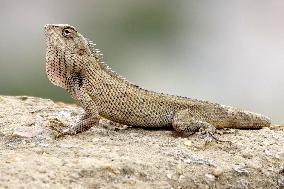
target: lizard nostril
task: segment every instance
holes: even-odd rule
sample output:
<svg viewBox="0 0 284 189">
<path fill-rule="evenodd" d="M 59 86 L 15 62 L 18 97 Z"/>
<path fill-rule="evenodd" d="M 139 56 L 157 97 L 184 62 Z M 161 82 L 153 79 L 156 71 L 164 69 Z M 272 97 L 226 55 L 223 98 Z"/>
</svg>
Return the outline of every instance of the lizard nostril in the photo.
<svg viewBox="0 0 284 189">
<path fill-rule="evenodd" d="M 44 27 L 44 31 L 46 35 L 47 34 L 50 32 L 51 25 L 50 24 L 46 24 Z"/>
<path fill-rule="evenodd" d="M 44 27 L 44 29 L 46 29 L 50 28 L 50 24 L 46 24 Z"/>
</svg>

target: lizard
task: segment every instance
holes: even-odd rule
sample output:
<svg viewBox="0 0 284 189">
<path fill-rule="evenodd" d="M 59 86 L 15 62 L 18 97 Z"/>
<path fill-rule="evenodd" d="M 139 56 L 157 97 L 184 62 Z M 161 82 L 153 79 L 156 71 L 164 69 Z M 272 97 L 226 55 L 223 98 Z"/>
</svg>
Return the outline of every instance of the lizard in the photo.
<svg viewBox="0 0 284 189">
<path fill-rule="evenodd" d="M 247 129 L 259 129 L 272 126 L 270 118 L 259 114 L 220 104 L 207 101 L 155 92 L 143 88 L 130 82 L 108 67 L 103 61 L 102 55 L 94 43 L 90 41 L 77 31 L 75 27 L 67 24 L 46 24 L 44 28 L 47 49 L 46 52 L 46 68 L 47 76 L 51 83 L 64 89 L 73 97 L 84 110 L 84 114 L 77 123 L 68 126 L 64 125 L 58 132 L 62 135 L 73 135 L 85 131 L 98 124 L 101 117 L 117 123 L 138 127 L 151 128 L 157 128 L 170 127 L 174 129 L 176 133 L 187 137 L 197 132 L 208 137 L 212 138 L 216 129 L 226 128 Z M 59 119 L 54 119 L 52 124 L 60 124 Z"/>
</svg>

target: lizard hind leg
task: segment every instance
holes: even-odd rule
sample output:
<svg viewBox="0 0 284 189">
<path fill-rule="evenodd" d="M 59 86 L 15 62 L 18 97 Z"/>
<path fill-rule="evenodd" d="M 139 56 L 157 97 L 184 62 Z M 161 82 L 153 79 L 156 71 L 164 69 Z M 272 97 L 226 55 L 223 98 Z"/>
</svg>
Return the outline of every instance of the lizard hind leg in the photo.
<svg viewBox="0 0 284 189">
<path fill-rule="evenodd" d="M 176 132 L 180 134 L 185 137 L 187 137 L 197 132 L 198 132 L 204 137 L 206 141 L 210 142 L 214 139 L 216 140 L 215 136 L 214 135 L 216 129 L 214 126 L 207 122 L 202 120 L 198 115 L 194 116 L 192 112 L 191 113 L 189 109 L 187 109 L 176 112 L 173 118 L 172 125 Z"/>
</svg>

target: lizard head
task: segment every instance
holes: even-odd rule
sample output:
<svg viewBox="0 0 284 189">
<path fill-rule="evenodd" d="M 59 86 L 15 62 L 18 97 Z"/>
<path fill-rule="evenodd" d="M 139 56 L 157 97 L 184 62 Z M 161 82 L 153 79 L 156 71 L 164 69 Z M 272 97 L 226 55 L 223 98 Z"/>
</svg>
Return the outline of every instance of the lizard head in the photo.
<svg viewBox="0 0 284 189">
<path fill-rule="evenodd" d="M 85 38 L 73 27 L 69 25 L 65 24 L 48 24 L 44 26 L 44 30 L 47 48 L 46 55 L 46 69 L 49 80 L 54 84 L 61 87 L 66 88 L 68 85 L 66 78 L 67 73 L 76 73 L 80 72 L 88 61 L 94 55 L 90 47 L 90 42 Z"/>
<path fill-rule="evenodd" d="M 76 56 L 91 55 L 91 51 L 89 47 L 89 43 L 86 38 L 85 38 L 72 26 L 65 24 L 48 24 L 44 26 L 44 30 L 46 38 L 46 43 L 48 48 L 56 50 L 60 53 L 66 56 L 65 57 L 66 59 L 70 58 L 67 56 L 72 56 L 73 59 L 75 55 Z"/>
</svg>

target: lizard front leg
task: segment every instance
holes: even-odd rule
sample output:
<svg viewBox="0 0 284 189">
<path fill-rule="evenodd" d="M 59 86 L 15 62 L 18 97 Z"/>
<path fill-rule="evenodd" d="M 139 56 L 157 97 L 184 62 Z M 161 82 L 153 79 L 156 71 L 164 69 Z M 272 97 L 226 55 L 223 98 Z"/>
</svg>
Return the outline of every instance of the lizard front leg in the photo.
<svg viewBox="0 0 284 189">
<path fill-rule="evenodd" d="M 183 136 L 188 137 L 188 136 L 193 134 L 196 132 L 200 132 L 204 137 L 206 141 L 212 141 L 212 139 L 214 139 L 218 140 L 214 135 L 216 129 L 214 126 L 207 122 L 202 120 L 199 115 L 195 115 L 188 109 L 184 109 L 186 110 L 183 110 L 176 112 L 173 118 L 172 124 L 176 132 L 177 132 Z"/>
<path fill-rule="evenodd" d="M 66 135 L 73 135 L 78 133 L 83 132 L 89 129 L 93 126 L 99 124 L 99 115 L 97 107 L 95 103 L 84 89 L 84 82 L 81 77 L 79 73 L 75 73 L 73 74 L 69 74 L 67 78 L 68 78 L 68 84 L 69 86 L 68 91 L 74 99 L 78 101 L 79 105 L 84 108 L 85 112 L 84 114 L 76 124 L 69 126 L 64 128 L 64 124 L 57 119 L 54 119 L 50 121 L 51 123 L 51 127 L 59 132 L 59 136 Z M 59 126 L 65 129 L 57 129 Z"/>
</svg>

